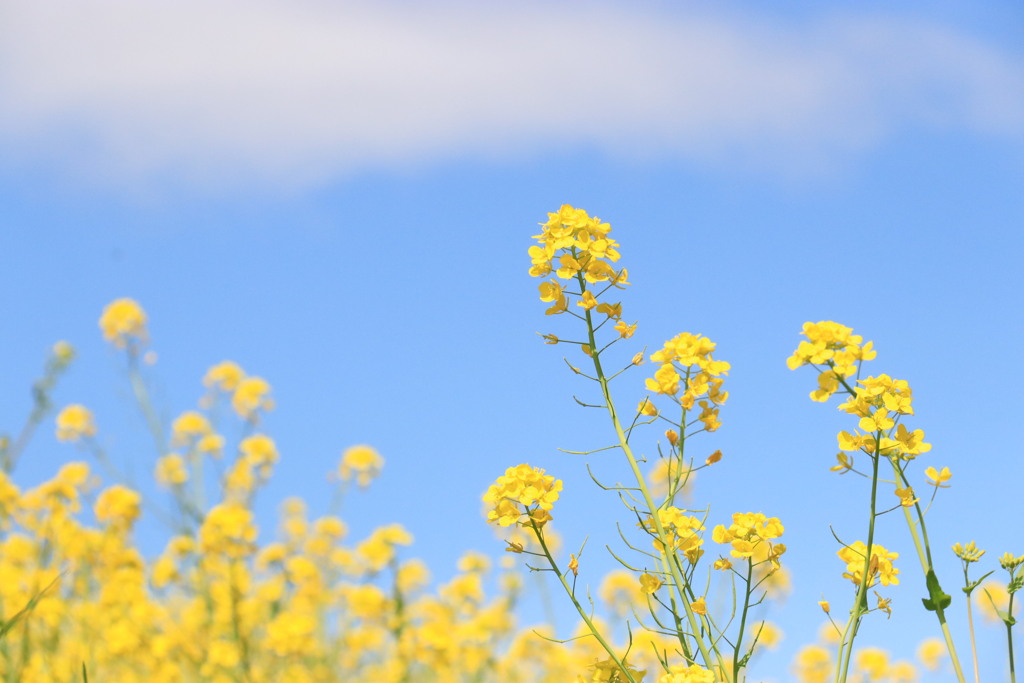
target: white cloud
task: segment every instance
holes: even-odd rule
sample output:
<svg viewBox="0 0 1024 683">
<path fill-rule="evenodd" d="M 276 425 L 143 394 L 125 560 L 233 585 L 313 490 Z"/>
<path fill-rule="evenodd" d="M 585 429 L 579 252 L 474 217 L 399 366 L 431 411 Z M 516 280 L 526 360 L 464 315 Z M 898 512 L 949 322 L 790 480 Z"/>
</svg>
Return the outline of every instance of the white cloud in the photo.
<svg viewBox="0 0 1024 683">
<path fill-rule="evenodd" d="M 325 0 L 96 0 L 75 2 L 11 0 L 0 5 L 0 147 L 14 163 L 45 163 L 110 180 L 169 177 L 191 183 L 316 182 L 367 169 L 472 155 L 530 154 L 588 144 L 620 155 L 671 155 L 717 164 L 754 163 L 774 171 L 870 149 L 891 134 L 910 127 L 931 125 L 1024 141 L 1024 60 L 954 30 L 901 18 L 845 15 L 799 25 L 733 14 L 684 11 L 661 15 L 633 4 L 329 2 Z"/>
</svg>

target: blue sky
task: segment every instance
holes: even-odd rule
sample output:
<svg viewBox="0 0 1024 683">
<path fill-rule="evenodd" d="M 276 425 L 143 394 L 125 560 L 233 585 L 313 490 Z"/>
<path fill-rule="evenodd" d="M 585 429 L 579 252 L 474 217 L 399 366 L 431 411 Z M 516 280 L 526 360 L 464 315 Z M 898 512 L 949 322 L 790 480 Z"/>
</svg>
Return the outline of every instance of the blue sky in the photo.
<svg viewBox="0 0 1024 683">
<path fill-rule="evenodd" d="M 299 493 L 322 512 L 331 494 L 325 475 L 352 443 L 373 443 L 388 461 L 382 479 L 344 508 L 356 536 L 385 521 L 402 521 L 418 539 L 413 550 L 443 580 L 467 548 L 498 553 L 501 545 L 480 518 L 479 494 L 507 466 L 529 461 L 566 480 L 566 491 L 554 514 L 569 547 L 587 535 L 591 581 L 613 565 L 600 549 L 626 514 L 588 481 L 583 458 L 557 452 L 606 446 L 611 428 L 570 399 L 593 390 L 563 369 L 563 347 L 544 346 L 535 332 L 571 333 L 571 320 L 545 318 L 525 252 L 546 213 L 568 202 L 611 222 L 633 284 L 624 295 L 625 316 L 640 323 L 633 352 L 687 330 L 710 336 L 732 368 L 723 428 L 695 448 L 725 451 L 725 461 L 699 476 L 694 503 L 711 502 L 713 524 L 740 510 L 760 510 L 783 519 L 796 587 L 778 620 L 787 634 L 782 649 L 754 670 L 781 681 L 794 648 L 815 638 L 822 592 L 838 606 L 848 601 L 828 523 L 846 538 L 863 534 L 861 482 L 829 473 L 843 416 L 807 399 L 814 376 L 785 369 L 803 321 L 834 319 L 875 341 L 879 356 L 869 371 L 907 379 L 915 391 L 916 419 L 934 447 L 919 465 L 951 466 L 955 479 L 928 518 L 937 549 L 974 538 L 993 555 L 1023 552 L 1019 518 L 1020 343 L 1024 206 L 1024 12 L 1017 3 L 793 3 L 774 9 L 755 3 L 403 3 L 102 1 L 43 5 L 15 0 L 0 7 L 0 302 L 8 323 L 0 341 L 0 419 L 14 431 L 28 410 L 28 389 L 51 343 L 67 338 L 81 354 L 56 399 L 90 405 L 113 457 L 144 480 L 153 464 L 118 358 L 100 339 L 96 321 L 106 302 L 129 295 L 146 307 L 158 362 L 151 372 L 167 417 L 196 406 L 205 369 L 226 358 L 271 381 L 279 408 L 264 422 L 283 459 L 257 506 L 268 535 L 280 500 Z M 895 596 L 893 620 L 869 619 L 862 642 L 890 645 L 904 657 L 933 626 L 916 602 L 923 591 L 900 520 L 885 518 L 882 543 L 902 551 L 905 582 Z M 44 430 L 19 465 L 18 481 L 35 484 L 77 453 Z M 639 400 L 644 372 L 636 372 L 618 388 L 623 406 Z M 627 471 L 607 452 L 589 459 L 613 480 Z M 989 628 L 990 673 L 999 676 L 997 630 Z M 940 574 L 954 591 L 958 568 L 949 555 Z M 162 530 L 143 526 L 154 548 Z"/>
</svg>

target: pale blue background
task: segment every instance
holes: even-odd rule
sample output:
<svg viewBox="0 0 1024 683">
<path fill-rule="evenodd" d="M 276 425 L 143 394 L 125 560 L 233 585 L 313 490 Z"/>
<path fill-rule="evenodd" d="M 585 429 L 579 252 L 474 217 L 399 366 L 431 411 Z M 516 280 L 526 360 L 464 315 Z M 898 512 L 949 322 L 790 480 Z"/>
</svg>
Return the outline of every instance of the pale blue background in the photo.
<svg viewBox="0 0 1024 683">
<path fill-rule="evenodd" d="M 150 316 L 160 402 L 168 417 L 196 406 L 206 368 L 226 358 L 271 381 L 278 407 L 264 423 L 283 459 L 256 507 L 267 539 L 283 497 L 303 494 L 314 513 L 326 511 L 331 489 L 325 477 L 347 445 L 371 442 L 388 462 L 373 490 L 346 502 L 345 515 L 357 539 L 381 522 L 402 521 L 418 539 L 413 549 L 443 581 L 467 548 L 500 554 L 501 544 L 481 520 L 479 495 L 507 466 L 529 461 L 566 480 L 555 517 L 569 547 L 590 536 L 580 576 L 595 582 L 613 564 L 602 549 L 628 515 L 588 481 L 583 458 L 556 451 L 602 447 L 613 436 L 602 415 L 576 407 L 570 396 L 595 394 L 560 361 L 569 348 L 544 346 L 535 332 L 575 336 L 569 318 L 545 318 L 525 252 L 547 212 L 569 202 L 611 222 L 634 285 L 624 293 L 625 318 L 641 322 L 628 356 L 685 330 L 709 335 L 732 366 L 722 430 L 694 442 L 695 455 L 722 448 L 724 462 L 699 476 L 694 503 L 712 502 L 712 525 L 740 510 L 759 510 L 784 520 L 795 589 L 776 619 L 787 635 L 781 649 L 756 663 L 753 675 L 784 681 L 795 648 L 816 638 L 823 593 L 841 616 L 850 596 L 827 524 L 848 540 L 864 536 L 864 481 L 832 474 L 836 431 L 853 425 L 833 408 L 808 401 L 814 375 L 785 369 L 803 321 L 834 319 L 875 341 L 879 356 L 868 371 L 907 379 L 915 390 L 915 419 L 934 447 L 914 471 L 922 493 L 924 466 L 951 467 L 955 477 L 928 518 L 947 591 L 956 594 L 959 568 L 947 547 L 973 539 L 991 555 L 1024 552 L 1020 521 L 1021 256 L 1024 245 L 1024 14 L 1019 3 L 792 3 L 780 8 L 744 3 L 608 3 L 528 3 L 505 9 L 473 3 L 290 3 L 183 3 L 159 16 L 151 2 L 0 6 L 0 358 L 0 425 L 14 432 L 29 409 L 28 389 L 53 341 L 72 341 L 80 357 L 56 394 L 59 405 L 80 401 L 95 410 L 102 440 L 118 462 L 144 480 L 154 463 L 124 377 L 122 360 L 103 343 L 96 322 L 105 303 L 125 295 L 139 300 Z M 919 639 L 937 630 L 918 602 L 924 589 L 901 517 L 882 520 L 879 542 L 902 553 L 892 620 L 870 616 L 860 639 L 910 658 Z M 77 452 L 54 439 L 49 421 L 16 472 L 23 486 L 46 479 Z M 1002 629 L 980 626 L 986 681 L 1003 676 Z M 606 452 L 588 460 L 609 479 L 626 478 L 625 464 Z M 620 406 L 636 405 L 646 367 L 619 385 Z M 158 551 L 164 530 L 143 522 L 142 546 Z M 967 636 L 959 607 L 951 612 L 963 650 Z M 528 603 L 523 619 L 538 619 L 538 605 Z M 653 453 L 656 431 L 638 448 Z"/>
</svg>

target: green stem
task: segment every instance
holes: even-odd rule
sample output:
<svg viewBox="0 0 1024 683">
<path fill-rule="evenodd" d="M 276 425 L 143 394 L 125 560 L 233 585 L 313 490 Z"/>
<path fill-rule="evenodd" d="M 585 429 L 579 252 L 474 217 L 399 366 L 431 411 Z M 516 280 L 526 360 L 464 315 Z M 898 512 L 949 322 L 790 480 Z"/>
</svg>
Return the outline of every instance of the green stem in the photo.
<svg viewBox="0 0 1024 683">
<path fill-rule="evenodd" d="M 677 555 L 669 550 L 671 544 L 657 512 L 658 508 L 653 501 L 643 476 L 618 417 L 610 391 L 609 381 L 602 368 L 597 347 L 591 310 L 586 310 L 585 315 L 589 345 L 597 379 L 600 385 L 603 397 L 620 446 L 626 457 L 652 517 L 657 536 L 661 543 L 661 548 L 664 564 L 673 578 L 676 590 L 686 613 L 689 624 L 706 667 L 712 669 L 712 656 L 706 644 L 700 636 L 701 626 L 687 599 L 685 588 L 689 585 L 683 575 Z M 719 652 L 714 648 L 719 670 L 723 675 L 726 670 L 725 664 Z M 576 274 L 582 291 L 586 290 L 586 284 L 582 274 Z"/>
<path fill-rule="evenodd" d="M 971 599 L 971 592 L 966 593 L 966 600 L 967 616 L 969 628 L 975 683 L 980 683 L 980 679 L 976 643 L 975 631 L 972 612 Z M 969 587 L 970 583 L 967 569 L 968 565 L 966 561 L 964 563 L 964 575 L 965 585 Z"/>
<path fill-rule="evenodd" d="M 875 435 L 876 448 L 872 460 L 873 468 L 872 472 L 869 517 L 869 525 L 862 576 L 858 588 L 854 605 L 844 633 L 840 648 L 840 661 L 837 667 L 835 679 L 836 683 L 843 683 L 847 680 L 849 666 L 852 658 L 853 644 L 855 640 L 861 619 L 866 612 L 866 595 L 870 577 L 870 570 L 875 524 L 879 466 L 878 446 L 880 442 L 880 432 Z"/>
<path fill-rule="evenodd" d="M 1009 665 L 1010 683 L 1015 683 L 1015 669 L 1013 645 L 1012 641 L 1013 611 L 1013 603 L 1014 593 L 1010 593 L 1007 609 L 1007 619 L 1005 622 L 1007 630 L 1008 655 Z"/>
<path fill-rule="evenodd" d="M 137 351 L 133 348 L 129 352 L 128 356 L 129 362 L 129 377 L 133 392 L 143 414 L 148 428 L 156 446 L 158 456 L 164 456 L 166 451 L 166 440 L 162 422 L 156 413 L 143 378 L 139 368 L 139 360 Z"/>
<path fill-rule="evenodd" d="M 558 577 L 563 588 L 592 634 L 626 678 L 631 683 L 639 683 L 628 670 L 623 660 L 619 658 L 610 644 L 606 641 L 575 596 L 573 590 L 569 585 L 553 557 L 546 543 L 540 527 L 531 519 L 530 523 L 551 569 Z"/>
<path fill-rule="evenodd" d="M 734 649 L 733 662 L 733 681 L 739 681 L 740 657 L 741 646 L 746 624 L 750 604 L 750 589 L 753 565 L 752 558 L 747 558 L 748 569 L 745 580 L 745 596 L 738 633 Z"/>
<path fill-rule="evenodd" d="M 904 506 L 903 510 L 908 529 L 910 532 L 925 576 L 933 576 L 938 587 L 938 579 L 933 567 L 929 541 L 923 513 L 919 504 L 915 503 L 914 507 L 917 518 L 916 525 L 911 515 L 909 507 Z M 959 659 L 947 621 L 942 604 L 935 600 L 935 612 L 959 683 L 965 683 L 965 679 Z M 909 487 L 910 483 L 896 461 L 890 458 L 896 480 L 902 482 L 904 486 Z M 917 531 L 920 527 L 920 539 Z"/>
</svg>

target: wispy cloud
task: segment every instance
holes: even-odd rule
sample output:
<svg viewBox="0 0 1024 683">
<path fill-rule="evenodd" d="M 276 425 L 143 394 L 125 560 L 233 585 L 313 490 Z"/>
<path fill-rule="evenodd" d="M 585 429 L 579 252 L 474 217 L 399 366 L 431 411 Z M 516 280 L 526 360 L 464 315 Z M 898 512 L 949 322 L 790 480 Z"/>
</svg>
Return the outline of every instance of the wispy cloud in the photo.
<svg viewBox="0 0 1024 683">
<path fill-rule="evenodd" d="M 738 162 L 779 169 L 858 153 L 909 127 L 940 127 L 1024 141 L 1024 55 L 1007 53 L 954 29 L 902 17 L 837 15 L 809 24 L 727 13 L 638 11 L 635 4 L 329 2 L 314 0 L 96 0 L 72 3 L 13 0 L 0 6 L 0 148 L 10 164 L 44 163 L 116 182 L 169 177 L 197 184 L 267 182 L 314 183 L 367 169 L 472 155 L 530 154 L 587 145 L 624 155 L 671 155 L 719 165 Z"/>
</svg>

